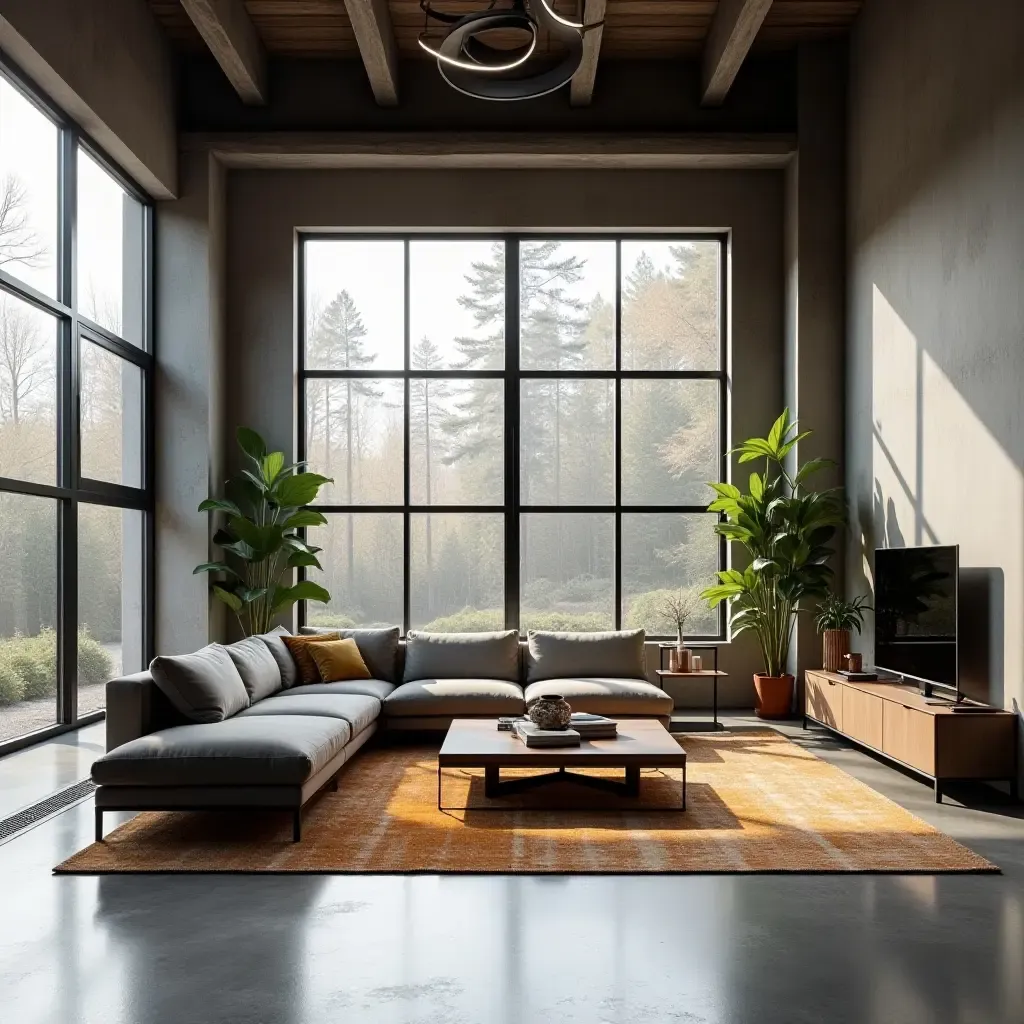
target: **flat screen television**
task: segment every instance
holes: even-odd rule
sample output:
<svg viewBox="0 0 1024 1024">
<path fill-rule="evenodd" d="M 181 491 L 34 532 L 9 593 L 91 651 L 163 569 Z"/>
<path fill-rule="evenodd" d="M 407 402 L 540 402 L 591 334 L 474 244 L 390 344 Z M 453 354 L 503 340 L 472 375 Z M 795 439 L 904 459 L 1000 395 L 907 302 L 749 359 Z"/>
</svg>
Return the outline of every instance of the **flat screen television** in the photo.
<svg viewBox="0 0 1024 1024">
<path fill-rule="evenodd" d="M 935 685 L 951 695 L 958 695 L 958 596 L 959 550 L 957 545 L 875 549 L 875 668 L 901 675 L 908 681 L 917 682 L 927 695 Z"/>
</svg>

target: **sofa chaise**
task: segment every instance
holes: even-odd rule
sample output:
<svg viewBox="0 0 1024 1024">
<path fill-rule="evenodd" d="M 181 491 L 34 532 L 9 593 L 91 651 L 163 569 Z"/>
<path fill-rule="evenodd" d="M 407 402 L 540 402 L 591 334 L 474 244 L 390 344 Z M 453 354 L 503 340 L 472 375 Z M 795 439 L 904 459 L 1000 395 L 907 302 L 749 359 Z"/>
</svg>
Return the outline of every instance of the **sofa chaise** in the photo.
<svg viewBox="0 0 1024 1024">
<path fill-rule="evenodd" d="M 125 810 L 278 809 L 292 814 L 294 841 L 301 839 L 301 809 L 321 788 L 336 787 L 341 769 L 381 727 L 395 731 L 444 731 L 454 718 L 518 715 L 540 694 L 559 693 L 577 710 L 626 717 L 658 718 L 668 726 L 673 700 L 644 678 L 644 631 L 572 634 L 532 631 L 524 645 L 515 631 L 475 634 L 436 634 L 412 631 L 404 645 L 395 629 L 302 630 L 306 633 L 332 632 L 354 641 L 372 678 L 303 685 L 281 629 L 224 646 L 214 644 L 190 655 L 155 659 L 150 669 L 107 683 L 107 752 L 91 769 L 96 789 L 96 838 L 101 840 L 104 812 Z"/>
</svg>

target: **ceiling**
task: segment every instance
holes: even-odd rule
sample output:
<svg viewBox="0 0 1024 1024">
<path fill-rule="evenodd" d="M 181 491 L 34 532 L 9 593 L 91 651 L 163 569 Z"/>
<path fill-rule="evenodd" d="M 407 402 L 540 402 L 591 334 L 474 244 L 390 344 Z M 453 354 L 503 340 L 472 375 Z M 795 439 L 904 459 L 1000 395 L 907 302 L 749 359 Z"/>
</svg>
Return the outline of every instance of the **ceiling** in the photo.
<svg viewBox="0 0 1024 1024">
<path fill-rule="evenodd" d="M 602 59 L 645 59 L 699 56 L 719 0 L 608 0 L 601 50 Z M 244 5 L 269 55 L 303 58 L 358 58 L 359 52 L 343 0 L 246 0 Z M 816 40 L 845 34 L 861 6 L 861 0 L 774 0 L 752 46 L 754 52 L 784 50 L 804 40 Z M 179 0 L 149 0 L 150 7 L 177 47 L 185 52 L 206 53 L 206 46 Z M 416 41 L 425 26 L 418 0 L 388 0 L 399 54 L 403 57 L 426 58 Z M 487 0 L 436 0 L 440 9 L 455 13 L 482 10 Z M 555 0 L 555 7 L 565 15 L 578 15 L 578 0 Z"/>
</svg>

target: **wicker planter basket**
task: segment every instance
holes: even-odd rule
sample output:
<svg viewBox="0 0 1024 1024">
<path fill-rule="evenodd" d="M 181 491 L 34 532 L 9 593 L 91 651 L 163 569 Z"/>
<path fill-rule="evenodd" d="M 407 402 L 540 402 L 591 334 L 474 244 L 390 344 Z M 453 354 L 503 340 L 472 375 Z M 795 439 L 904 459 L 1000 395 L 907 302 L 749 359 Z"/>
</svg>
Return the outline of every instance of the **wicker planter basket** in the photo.
<svg viewBox="0 0 1024 1024">
<path fill-rule="evenodd" d="M 830 629 L 822 632 L 823 656 L 823 670 L 834 673 L 844 666 L 844 656 L 850 652 L 851 635 L 849 630 Z"/>
</svg>

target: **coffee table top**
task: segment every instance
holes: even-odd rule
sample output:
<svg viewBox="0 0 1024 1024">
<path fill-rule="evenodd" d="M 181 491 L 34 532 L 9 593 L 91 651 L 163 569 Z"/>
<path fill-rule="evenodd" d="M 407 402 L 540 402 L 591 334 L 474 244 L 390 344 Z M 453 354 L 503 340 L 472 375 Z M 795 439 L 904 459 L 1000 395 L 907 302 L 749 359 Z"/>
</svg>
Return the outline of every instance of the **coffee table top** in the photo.
<svg viewBox="0 0 1024 1024">
<path fill-rule="evenodd" d="M 449 728 L 438 757 L 439 765 L 458 767 L 478 767 L 493 764 L 508 766 L 557 766 L 573 764 L 580 766 L 629 766 L 678 767 L 686 764 L 685 751 L 659 720 L 653 719 L 618 719 L 618 738 L 612 739 L 582 740 L 579 747 L 547 748 L 529 748 L 510 731 L 498 731 L 496 719 L 455 719 Z"/>
</svg>

